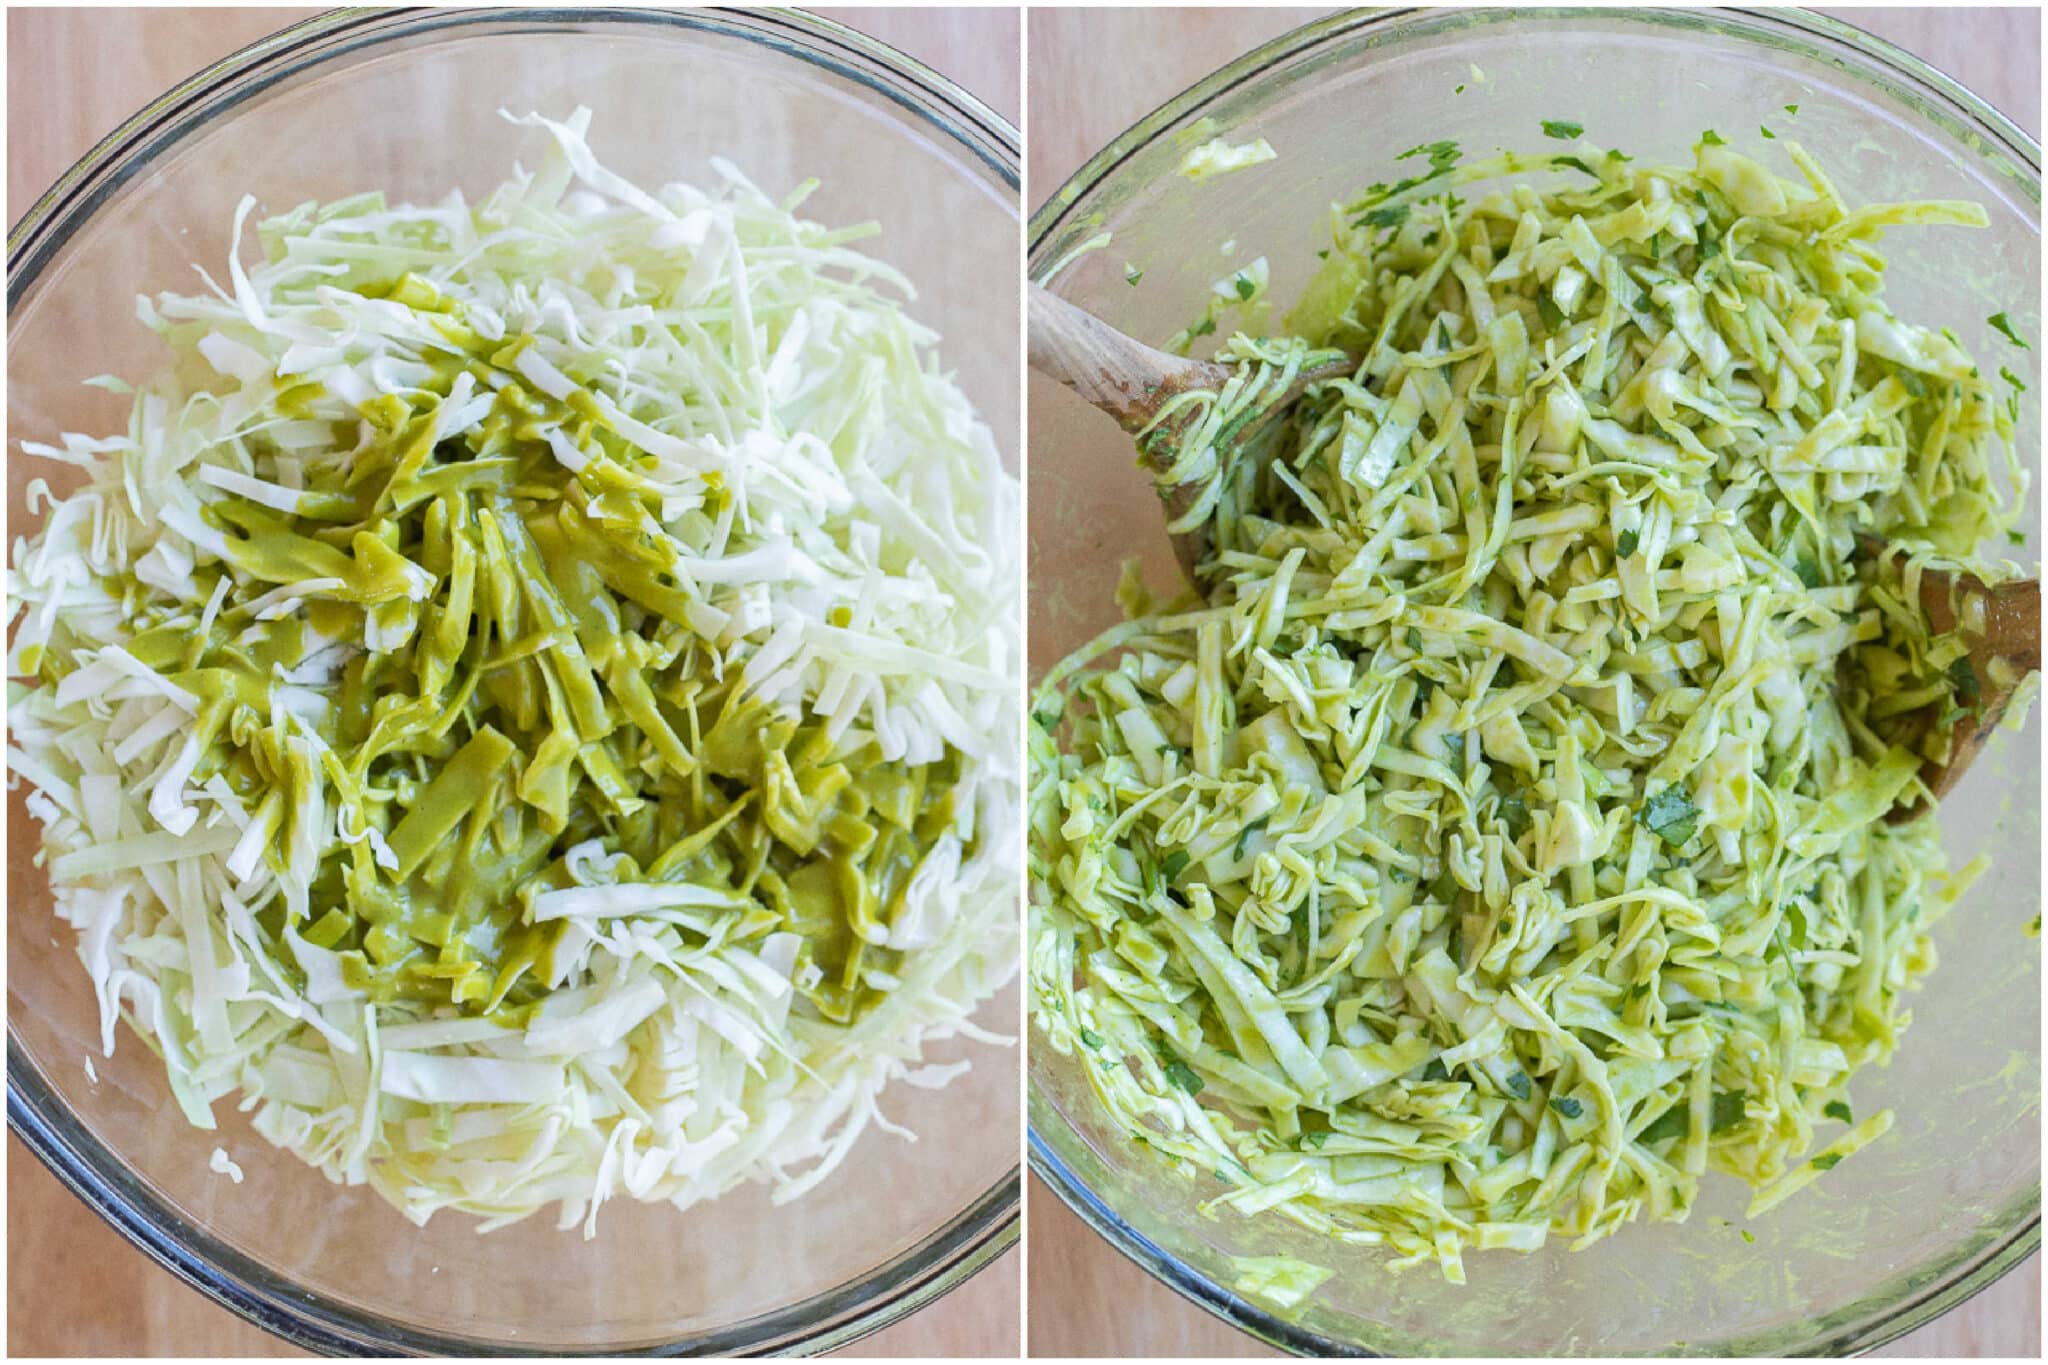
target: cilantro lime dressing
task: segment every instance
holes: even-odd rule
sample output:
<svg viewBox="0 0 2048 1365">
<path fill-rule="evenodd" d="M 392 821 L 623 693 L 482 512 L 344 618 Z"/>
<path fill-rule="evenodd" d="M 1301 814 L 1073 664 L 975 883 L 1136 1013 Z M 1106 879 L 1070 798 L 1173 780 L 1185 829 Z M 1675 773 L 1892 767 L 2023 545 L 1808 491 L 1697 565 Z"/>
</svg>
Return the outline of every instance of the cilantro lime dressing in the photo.
<svg viewBox="0 0 2048 1365">
<path fill-rule="evenodd" d="M 845 245 L 863 233 L 805 222 L 721 164 L 719 189 L 642 192 L 594 164 L 580 114 L 565 124 L 529 118 L 553 143 L 545 161 L 478 204 L 388 208 L 377 195 L 299 209 L 258 226 L 265 258 L 216 295 L 143 304 L 180 363 L 139 392 L 127 437 L 27 448 L 84 466 L 88 481 L 17 555 L 12 765 L 33 782 L 59 914 L 79 926 L 111 1045 L 118 1011 L 161 1048 L 173 1091 L 194 1123 L 211 1128 L 213 1102 L 239 1089 L 263 1135 L 345 1180 L 371 1182 L 417 1220 L 450 1205 L 502 1223 L 557 1201 L 567 1226 L 618 1194 L 687 1204 L 754 1176 L 800 1194 L 843 1158 L 889 1080 L 913 1075 L 922 1040 L 951 1031 L 1012 969 L 1017 757 L 1011 752 L 1014 481 L 923 331 L 877 288 L 909 285 Z"/>
<path fill-rule="evenodd" d="M 2009 570 L 1967 558 L 2010 526 L 2027 478 L 2012 444 L 2017 406 L 1947 332 L 1897 319 L 1882 302 L 1881 228 L 1982 224 L 1969 203 L 1850 206 L 1796 142 L 1772 139 L 1799 174 L 1786 181 L 1709 134 L 1688 167 L 1641 167 L 1560 120 L 1542 128 L 1572 150 L 1466 163 L 1450 142 L 1413 149 L 1414 170 L 1336 212 L 1333 247 L 1280 337 L 1234 337 L 1219 354 L 1237 376 L 1145 439 L 1209 537 L 1207 600 L 1118 626 L 1053 669 L 1032 708 L 1033 1001 L 1050 1045 L 1077 1052 L 1106 1115 L 1154 1153 L 1216 1176 L 1203 1207 L 1274 1214 L 1462 1280 L 1465 1250 L 1595 1241 L 1637 1218 L 1684 1219 L 1710 1167 L 1750 1181 L 1761 1214 L 1891 1127 L 1888 1110 L 1855 1120 L 1847 1082 L 1897 1045 L 1906 988 L 1934 964 L 1927 931 L 1980 869 L 1946 870 L 1933 818 L 1889 825 L 1975 692 L 1963 637 L 1934 634 L 1916 606 L 1923 568 L 1964 564 L 1990 582 Z M 1238 459 L 1220 453 L 1293 371 L 1326 346 L 1363 358 L 1355 377 L 1317 386 Z M 1194 336 L 1231 305 L 1220 280 Z"/>
</svg>

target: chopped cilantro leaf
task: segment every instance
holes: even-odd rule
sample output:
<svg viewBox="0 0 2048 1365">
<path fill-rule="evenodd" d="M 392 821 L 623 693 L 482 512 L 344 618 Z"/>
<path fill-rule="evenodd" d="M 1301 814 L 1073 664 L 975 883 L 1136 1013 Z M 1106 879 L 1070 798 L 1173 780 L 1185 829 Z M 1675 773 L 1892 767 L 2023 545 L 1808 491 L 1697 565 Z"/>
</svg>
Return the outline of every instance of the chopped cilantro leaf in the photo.
<svg viewBox="0 0 2048 1365">
<path fill-rule="evenodd" d="M 1955 660 L 1947 671 L 1958 703 L 1966 707 L 1974 708 L 1979 702 L 1981 695 L 1980 683 L 1969 656 L 1965 655 Z"/>
<path fill-rule="evenodd" d="M 1823 1112 L 1826 1117 L 1845 1123 L 1850 1123 L 1854 1122 L 1852 1109 L 1847 1102 L 1840 1100 L 1834 1100 L 1828 1102 L 1824 1107 Z"/>
<path fill-rule="evenodd" d="M 1616 554 L 1623 559 L 1632 556 L 1637 552 L 1640 543 L 1639 534 L 1636 530 L 1631 529 L 1621 533 L 1616 542 Z"/>
<path fill-rule="evenodd" d="M 1127 263 L 1125 269 L 1125 277 L 1127 284 L 1134 287 L 1139 284 L 1143 276 L 1143 271 L 1134 265 Z"/>
<path fill-rule="evenodd" d="M 2006 313 L 2002 311 L 1987 319 L 1988 325 L 2001 333 L 2013 344 L 2023 349 L 2031 349 L 2027 342 L 2018 335 Z"/>
<path fill-rule="evenodd" d="M 1701 140 L 1703 145 L 1714 146 L 1725 145 L 1725 142 L 1714 129 L 1708 129 L 1703 132 Z"/>
<path fill-rule="evenodd" d="M 1190 856 L 1185 849 L 1177 849 L 1164 860 L 1161 866 L 1161 877 L 1170 884 L 1186 869 L 1190 861 Z"/>
<path fill-rule="evenodd" d="M 1508 1092 L 1517 1100 L 1527 1100 L 1532 1092 L 1532 1082 L 1525 1072 L 1518 1070 L 1508 1077 L 1506 1084 Z"/>
<path fill-rule="evenodd" d="M 1256 284 L 1250 279 L 1241 273 L 1234 278 L 1233 287 L 1240 300 L 1250 300 L 1256 291 Z"/>
<path fill-rule="evenodd" d="M 1563 1117 L 1567 1119 L 1576 1119 L 1582 1116 L 1583 1108 L 1581 1102 L 1574 1098 L 1568 1097 L 1554 1098 L 1550 1101 L 1550 1106 Z"/>
<path fill-rule="evenodd" d="M 1813 1158 L 1810 1164 L 1819 1171 L 1825 1171 L 1832 1170 L 1842 1159 L 1842 1155 L 1835 1153 L 1824 1153 Z"/>
<path fill-rule="evenodd" d="M 1541 124 L 1542 132 L 1547 137 L 1560 140 L 1573 140 L 1583 135 L 1584 130 L 1583 125 L 1576 122 L 1566 121 L 1543 120 Z"/>
<path fill-rule="evenodd" d="M 1191 1096 L 1200 1094 L 1206 1085 L 1199 1075 L 1178 1058 L 1163 1060 L 1162 1068 L 1165 1076 L 1169 1083 Z"/>
<path fill-rule="evenodd" d="M 1429 160 L 1429 176 L 1434 176 L 1455 166 L 1460 157 L 1460 150 L 1456 141 L 1441 140 L 1419 145 L 1399 155 L 1396 160 L 1405 160 L 1421 156 Z M 1417 180 L 1409 183 L 1421 183 Z"/>
<path fill-rule="evenodd" d="M 1717 1092 L 1712 1097 L 1711 1122 L 1711 1132 L 1719 1133 L 1740 1124 L 1745 1118 L 1746 1091 Z"/>
<path fill-rule="evenodd" d="M 1689 1131 L 1689 1112 L 1685 1104 L 1681 1103 L 1667 1110 L 1638 1133 L 1635 1140 L 1643 1145 L 1683 1136 Z"/>
<path fill-rule="evenodd" d="M 1686 790 L 1682 786 L 1672 785 L 1662 789 L 1646 800 L 1641 813 L 1641 822 L 1670 846 L 1682 846 L 1692 838 L 1697 829 L 1698 811 Z"/>
<path fill-rule="evenodd" d="M 1093 1049 L 1100 1049 L 1104 1044 L 1105 1040 L 1091 1029 L 1084 1027 L 1079 1031 L 1079 1038 L 1086 1047 Z"/>
</svg>

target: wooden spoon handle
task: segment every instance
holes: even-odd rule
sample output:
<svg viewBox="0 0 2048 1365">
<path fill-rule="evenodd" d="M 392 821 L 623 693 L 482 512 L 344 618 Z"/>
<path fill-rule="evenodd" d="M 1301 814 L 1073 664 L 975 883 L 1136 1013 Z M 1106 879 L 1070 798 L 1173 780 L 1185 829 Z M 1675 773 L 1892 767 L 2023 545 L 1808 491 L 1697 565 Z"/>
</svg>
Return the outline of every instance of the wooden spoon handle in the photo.
<svg viewBox="0 0 2048 1365">
<path fill-rule="evenodd" d="M 1125 430 L 1135 433 L 1149 424 L 1161 404 L 1176 393 L 1196 387 L 1219 387 L 1226 377 L 1220 367 L 1173 356 L 1140 343 L 1035 283 L 1030 289 L 1028 307 L 1028 356 L 1031 367 L 1073 389 L 1079 396 L 1115 419 Z"/>
<path fill-rule="evenodd" d="M 1956 600 L 1979 598 L 1983 603 L 1982 633 L 1968 632 L 1974 654 L 2001 657 L 2023 671 L 2041 669 L 2041 596 L 2039 579 L 2011 580 L 1990 588 L 1973 576 L 1964 576 L 1953 586 Z M 1957 629 L 1957 614 L 1952 606 L 1950 577 L 1946 573 L 1930 572 L 1921 579 L 1921 607 L 1937 634 Z"/>
<path fill-rule="evenodd" d="M 2022 669 L 2038 671 L 2041 667 L 2041 586 L 2038 579 L 2024 579 L 2006 583 L 1993 590 L 1986 603 L 1985 648 Z"/>
<path fill-rule="evenodd" d="M 1921 609 L 1937 634 L 1957 629 L 1956 604 L 1978 597 L 1983 603 L 1982 632 L 1966 631 L 1976 694 L 1973 709 L 1953 727 L 1947 761 L 1924 766 L 1921 776 L 1935 800 L 1946 797 L 1970 767 L 2001 720 L 2024 674 L 2041 669 L 2041 597 L 2038 579 L 2013 580 L 1991 587 L 1969 574 L 1952 584 L 1948 573 L 1930 572 L 1921 577 Z M 1895 823 L 1918 815 L 1918 806 L 1896 808 L 1890 818 Z M 1993 661 L 2003 661 L 2006 669 L 1993 669 Z"/>
</svg>

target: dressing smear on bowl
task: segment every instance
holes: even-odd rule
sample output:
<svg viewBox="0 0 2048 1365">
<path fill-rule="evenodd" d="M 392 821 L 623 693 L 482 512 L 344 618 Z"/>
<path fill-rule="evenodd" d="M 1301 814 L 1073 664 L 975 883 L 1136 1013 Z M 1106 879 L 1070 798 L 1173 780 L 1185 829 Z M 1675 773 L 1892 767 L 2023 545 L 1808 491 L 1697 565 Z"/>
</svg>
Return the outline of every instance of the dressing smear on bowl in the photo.
<svg viewBox="0 0 2048 1365">
<path fill-rule="evenodd" d="M 175 1102 L 202 1129 L 232 1099 L 264 1137 L 342 1181 L 370 1183 L 415 1221 L 452 1206 L 496 1226 L 556 1203 L 566 1228 L 617 1196 L 687 1205 L 756 1178 L 792 1199 L 826 1178 L 880 1111 L 891 1082 L 939 1085 L 966 1068 L 922 1063 L 927 1043 L 980 1033 L 969 1016 L 1015 972 L 1019 802 L 1016 496 L 990 434 L 897 301 L 911 284 L 850 246 L 874 228 L 831 229 L 795 216 L 810 186 L 777 203 L 721 161 L 715 188 L 642 191 L 595 161 L 583 110 L 562 124 L 530 115 L 548 150 L 479 204 L 389 205 L 372 193 L 260 221 L 263 259 L 199 294 L 139 301 L 175 363 L 136 390 L 127 432 L 22 449 L 73 468 L 83 484 L 62 499 L 30 486 L 41 528 L 15 548 L 9 765 L 30 784 L 57 915 L 76 928 L 110 1053 L 121 1018 L 161 1057 Z"/>
<path fill-rule="evenodd" d="M 1850 1079 L 1897 1046 L 1912 986 L 1936 961 L 1928 931 L 1984 868 L 1946 866 L 1935 816 L 1894 823 L 1986 690 L 1968 655 L 1970 623 L 1937 635 L 1919 611 L 1919 575 L 1939 566 L 1998 582 L 2019 570 L 1973 557 L 2011 534 L 2028 479 L 2014 446 L 2020 377 L 1884 306 L 1879 234 L 1983 225 L 1974 203 L 1851 205 L 1796 142 L 1774 141 L 1796 175 L 1786 180 L 1708 133 L 1689 166 L 1643 166 L 1554 125 L 1569 151 L 1466 162 L 1450 142 L 1412 149 L 1412 173 L 1334 211 L 1332 248 L 1280 336 L 1231 338 L 1219 354 L 1238 374 L 1223 394 L 1192 395 L 1147 438 L 1149 463 L 1200 483 L 1204 595 L 1156 609 L 1126 590 L 1134 616 L 1056 666 L 1032 710 L 1030 978 L 1037 1026 L 1051 1047 L 1078 1056 L 1106 1116 L 1158 1157 L 1199 1173 L 1203 1211 L 1280 1217 L 1462 1281 L 1466 1250 L 1589 1244 L 1638 1219 L 1684 1220 L 1710 1168 L 1747 1180 L 1760 1215 L 1888 1131 L 1893 1113 L 1856 1111 Z M 1355 376 L 1312 388 L 1241 458 L 1215 455 L 1318 347 L 1362 357 Z M 1261 1264 L 1247 1281 L 1311 1293 L 1326 1268 Z M 1216 289 L 1182 345 L 1262 289 Z"/>
</svg>

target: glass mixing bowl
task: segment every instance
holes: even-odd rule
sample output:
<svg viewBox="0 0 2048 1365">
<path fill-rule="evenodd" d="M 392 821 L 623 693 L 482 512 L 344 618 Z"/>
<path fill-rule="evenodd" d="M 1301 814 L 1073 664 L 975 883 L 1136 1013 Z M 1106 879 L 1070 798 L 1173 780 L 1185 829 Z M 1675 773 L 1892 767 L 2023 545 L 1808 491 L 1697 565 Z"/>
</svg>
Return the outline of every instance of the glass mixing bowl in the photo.
<svg viewBox="0 0 2048 1365">
<path fill-rule="evenodd" d="M 612 168 L 643 184 L 709 179 L 708 156 L 724 155 L 774 195 L 815 174 L 825 182 L 805 211 L 825 222 L 881 221 L 872 249 L 917 281 L 915 315 L 945 335 L 945 356 L 1016 467 L 1018 301 L 986 281 L 1014 270 L 1020 229 L 1018 132 L 968 94 L 897 52 L 838 25 L 797 14 L 546 10 L 341 13 L 298 24 L 168 93 L 100 144 L 28 212 L 9 237 L 8 431 L 14 438 L 124 429 L 125 402 L 77 381 L 104 371 L 142 377 L 163 362 L 160 344 L 133 320 L 137 292 L 194 288 L 193 261 L 218 269 L 238 196 L 254 192 L 268 211 L 372 188 L 415 200 L 485 193 L 538 146 L 496 111 L 593 109 L 592 143 Z M 222 1131 L 199 1133 L 180 1117 L 154 1055 L 124 1029 L 112 1060 L 99 1055 L 95 1004 L 69 929 L 52 920 L 43 874 L 31 864 L 38 832 L 15 793 L 10 803 L 8 1118 L 17 1133 L 74 1191 L 156 1260 L 225 1305 L 305 1348 L 384 1353 L 815 1352 L 860 1337 L 955 1286 L 1015 1242 L 1019 1204 L 1017 1051 L 953 1041 L 928 1053 L 937 1062 L 970 1056 L 975 1069 L 942 1092 L 893 1088 L 885 1112 L 921 1136 L 914 1146 L 872 1128 L 839 1172 L 805 1199 L 779 1208 L 756 1186 L 686 1212 L 614 1200 L 589 1243 L 545 1214 L 486 1237 L 452 1214 L 416 1230 L 368 1189 L 339 1187 L 254 1135 L 230 1102 L 217 1105 Z M 55 466 L 8 458 L 10 511 L 26 528 L 25 485 Z M 1014 1032 L 1015 986 L 976 1016 L 990 1031 Z M 247 1172 L 240 1186 L 207 1170 L 217 1144 Z"/>
<path fill-rule="evenodd" d="M 1968 1297 L 2039 1247 L 2040 945 L 2026 928 L 2041 912 L 2039 709 L 1943 802 L 1944 837 L 1957 860 L 1986 851 L 1994 867 L 1934 935 L 1943 962 L 1913 1005 L 1916 1021 L 1890 1067 L 1865 1070 L 1852 1084 L 1858 1112 L 1895 1106 L 1898 1128 L 1770 1216 L 1745 1224 L 1741 1182 L 1710 1176 L 1687 1224 L 1638 1224 L 1582 1253 L 1472 1254 L 1462 1289 L 1422 1267 L 1390 1279 L 1367 1250 L 1351 1251 L 1281 1221 L 1197 1215 L 1201 1191 L 1105 1125 L 1075 1059 L 1030 1050 L 1031 1163 L 1053 1190 L 1121 1251 L 1180 1293 L 1271 1344 L 1311 1354 L 1830 1354 L 1874 1347 Z M 2040 148 L 1983 101 L 1905 53 L 1836 22 L 1789 12 L 1481 9 L 1343 16 L 1300 29 L 1220 71 L 1137 124 L 1054 193 L 1029 224 L 1032 279 L 1105 229 L 1114 241 L 1058 272 L 1056 291 L 1144 341 L 1160 345 L 1196 315 L 1213 279 L 1262 254 L 1270 259 L 1274 300 L 1297 298 L 1327 239 L 1328 205 L 1399 173 L 1393 157 L 1420 142 L 1452 138 L 1468 151 L 1543 148 L 1539 119 L 1577 120 L 1592 140 L 1644 159 L 1682 160 L 1706 127 L 1749 151 L 1759 121 L 1806 144 L 1855 201 L 1968 197 L 1986 205 L 1989 231 L 1896 230 L 1887 237 L 1889 300 L 1901 317 L 1948 322 L 1978 357 L 2023 368 L 1984 319 L 2004 309 L 2026 337 L 2040 337 Z M 1159 505 L 1116 425 L 1037 375 L 1029 383 L 1030 647 L 1038 673 L 1119 617 L 1112 595 L 1121 558 L 1140 553 L 1155 588 L 1176 581 Z M 1334 1264 L 1340 1273 L 1288 1314 L 1235 1295 L 1231 1257 L 1279 1254 Z M 1269 140 L 1279 158 L 1198 186 L 1174 173 L 1186 144 L 1210 137 Z M 2018 447 L 2035 461 L 2042 444 L 2038 407 L 2025 403 Z M 1125 283 L 1126 261 L 1144 271 L 1139 288 Z"/>
</svg>

